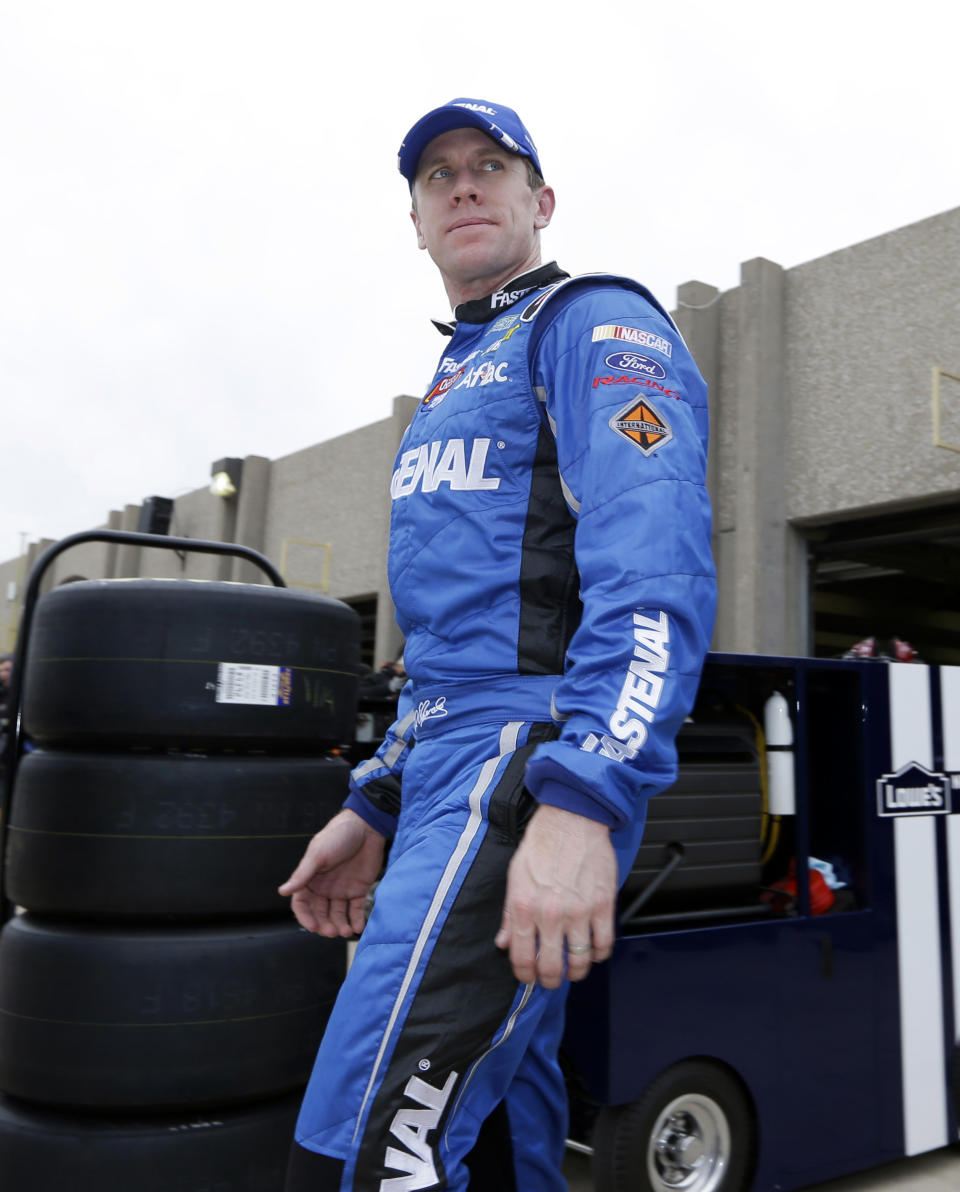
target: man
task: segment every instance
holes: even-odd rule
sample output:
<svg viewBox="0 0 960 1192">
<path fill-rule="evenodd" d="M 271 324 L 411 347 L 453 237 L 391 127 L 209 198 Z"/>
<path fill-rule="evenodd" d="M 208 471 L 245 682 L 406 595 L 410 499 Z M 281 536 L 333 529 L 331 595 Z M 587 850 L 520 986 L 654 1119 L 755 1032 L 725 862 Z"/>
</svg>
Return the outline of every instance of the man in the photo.
<svg viewBox="0 0 960 1192">
<path fill-rule="evenodd" d="M 676 731 L 690 708 L 712 625 L 714 593 L 705 474 L 706 389 L 673 323 L 644 289 L 623 278 L 570 279 L 553 264 L 541 266 L 540 237 L 555 209 L 533 142 L 514 110 L 484 101 L 459 98 L 427 114 L 410 130 L 400 150 L 399 169 L 410 184 L 417 241 L 438 266 L 455 316 L 438 369 L 400 446 L 393 478 L 389 573 L 410 681 L 401 696 L 398 718 L 376 756 L 355 769 L 346 807 L 311 843 L 300 865 L 283 887 L 301 924 L 327 937 L 364 932 L 317 1058 L 298 1124 L 287 1189 L 559 1191 L 566 1120 L 565 1088 L 556 1062 L 567 980 L 579 980 L 612 949 L 615 897 L 640 841 L 646 799 L 674 779 Z M 386 838 L 394 840 L 370 921 L 363 927 L 364 900 L 381 867 Z"/>
</svg>

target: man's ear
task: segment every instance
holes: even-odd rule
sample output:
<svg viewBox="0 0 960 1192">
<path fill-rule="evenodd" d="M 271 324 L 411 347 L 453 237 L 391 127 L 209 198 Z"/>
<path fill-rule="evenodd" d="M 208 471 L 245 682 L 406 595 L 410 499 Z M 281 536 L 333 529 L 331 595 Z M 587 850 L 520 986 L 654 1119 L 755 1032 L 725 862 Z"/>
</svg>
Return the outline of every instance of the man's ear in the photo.
<svg viewBox="0 0 960 1192">
<path fill-rule="evenodd" d="M 547 227 L 552 219 L 556 204 L 555 193 L 551 187 L 545 186 L 540 189 L 537 208 L 534 219 L 534 227 L 539 230 Z"/>
<path fill-rule="evenodd" d="M 422 233 L 420 220 L 416 210 L 411 210 L 410 215 L 412 221 L 416 229 L 418 246 L 421 249 L 426 249 L 427 245 Z"/>
</svg>

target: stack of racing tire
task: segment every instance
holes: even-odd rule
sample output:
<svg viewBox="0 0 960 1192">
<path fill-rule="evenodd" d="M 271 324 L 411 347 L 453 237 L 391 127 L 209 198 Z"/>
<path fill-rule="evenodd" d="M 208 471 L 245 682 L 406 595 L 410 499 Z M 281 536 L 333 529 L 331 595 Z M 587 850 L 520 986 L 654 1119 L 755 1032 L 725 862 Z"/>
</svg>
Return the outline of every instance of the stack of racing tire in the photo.
<svg viewBox="0 0 960 1192">
<path fill-rule="evenodd" d="M 278 587 L 188 580 L 107 580 L 70 583 L 39 598 L 27 641 L 22 690 L 23 752 L 14 770 L 8 825 L 3 894 L 17 909 L 0 932 L 0 1177 L 4 1192 L 280 1192 L 299 1098 L 345 967 L 345 945 L 301 931 L 277 891 L 312 836 L 338 808 L 346 794 L 348 765 L 330 750 L 352 739 L 356 712 L 359 627 L 355 612 L 335 600 Z"/>
</svg>

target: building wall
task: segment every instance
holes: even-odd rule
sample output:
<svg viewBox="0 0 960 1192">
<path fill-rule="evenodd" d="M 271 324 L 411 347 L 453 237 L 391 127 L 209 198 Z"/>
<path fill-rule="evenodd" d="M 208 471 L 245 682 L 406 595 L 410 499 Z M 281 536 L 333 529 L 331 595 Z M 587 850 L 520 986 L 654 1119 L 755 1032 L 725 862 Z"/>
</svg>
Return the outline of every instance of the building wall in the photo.
<svg viewBox="0 0 960 1192">
<path fill-rule="evenodd" d="M 931 388 L 934 365 L 960 377 L 960 208 L 787 270 L 760 257 L 742 264 L 740 286 L 724 293 L 700 281 L 679 288 L 676 319 L 710 387 L 712 430 L 709 467 L 720 597 L 713 648 L 732 651 L 803 654 L 807 647 L 806 527 L 827 518 L 938 502 L 960 491 L 960 454 L 934 445 Z M 397 397 L 391 417 L 271 462 L 256 455 L 243 460 L 238 496 L 223 500 L 203 488 L 176 499 L 170 534 L 242 542 L 266 554 L 291 584 L 342 598 L 378 597 L 376 660 L 396 657 L 401 644 L 387 588 L 385 553 L 389 512 L 388 481 L 397 446 L 417 403 L 414 397 Z M 262 575 L 247 561 L 127 546 L 90 544 L 70 549 L 52 567 L 46 587 L 78 574 L 85 577 L 139 575 L 262 581 Z M 26 558 L 0 564 L 4 645 L 10 644 L 25 572 L 45 544 L 33 544 Z M 944 382 L 944 437 L 960 445 L 960 382 Z M 135 529 L 139 507 L 110 512 L 107 526 Z"/>
<path fill-rule="evenodd" d="M 291 585 L 342 599 L 376 597 L 378 601 L 375 655 L 378 660 L 398 657 L 402 645 L 386 580 L 386 547 L 389 513 L 389 480 L 398 444 L 418 402 L 415 397 L 395 397 L 392 415 L 386 419 L 271 462 L 260 456 L 247 456 L 241 463 L 237 495 L 229 498 L 214 496 L 206 486 L 175 499 L 168 536 L 199 540 L 242 543 L 265 555 Z M 92 579 L 134 577 L 178 578 L 270 582 L 253 562 L 228 556 L 112 543 L 89 542 L 69 547 L 46 570 L 41 592 L 72 578 Z M 26 581 L 34 564 L 52 543 L 47 539 L 29 546 L 23 557 L 0 563 L 2 649 L 12 649 Z M 94 529 L 137 530 L 141 506 L 132 505 L 110 513 L 106 523 Z"/>
<path fill-rule="evenodd" d="M 397 447 L 418 402 L 414 397 L 396 397 L 392 417 L 277 460 L 271 467 L 266 506 L 264 549 L 268 557 L 280 566 L 289 585 L 315 588 L 339 599 L 378 595 L 376 660 L 381 661 L 399 656 L 402 641 L 394 622 L 394 611 L 387 586 L 386 549 L 389 519 L 389 483 Z"/>
<path fill-rule="evenodd" d="M 960 488 L 960 455 L 934 443 L 931 372 L 935 366 L 960 376 L 960 208 L 787 270 L 761 258 L 743 263 L 740 286 L 723 294 L 701 283 L 689 283 L 678 291 L 678 321 L 710 386 L 712 431 L 710 482 L 714 505 L 714 539 L 720 594 L 714 649 L 766 653 L 805 653 L 807 640 L 806 547 L 802 529 L 821 520 L 929 505 L 955 496 Z M 943 438 L 960 444 L 960 383 L 943 381 Z"/>
<path fill-rule="evenodd" d="M 932 366 L 960 375 L 960 214 L 959 208 L 792 269 L 786 275 L 784 306 L 789 334 L 784 345 L 790 415 L 786 469 L 786 513 L 793 519 L 822 517 L 842 510 L 929 497 L 954 491 L 960 482 L 960 457 L 933 445 L 931 400 Z"/>
</svg>

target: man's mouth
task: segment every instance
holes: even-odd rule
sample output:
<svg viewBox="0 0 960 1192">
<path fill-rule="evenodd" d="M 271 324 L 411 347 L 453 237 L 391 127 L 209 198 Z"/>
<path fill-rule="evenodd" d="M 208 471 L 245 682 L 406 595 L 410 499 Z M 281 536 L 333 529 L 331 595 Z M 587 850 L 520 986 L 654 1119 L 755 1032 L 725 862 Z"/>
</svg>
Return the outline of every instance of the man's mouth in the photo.
<svg viewBox="0 0 960 1192">
<path fill-rule="evenodd" d="M 469 217 L 457 221 L 448 228 L 448 233 L 462 228 L 474 226 L 492 225 L 494 221 L 492 220 L 480 217 Z"/>
</svg>

